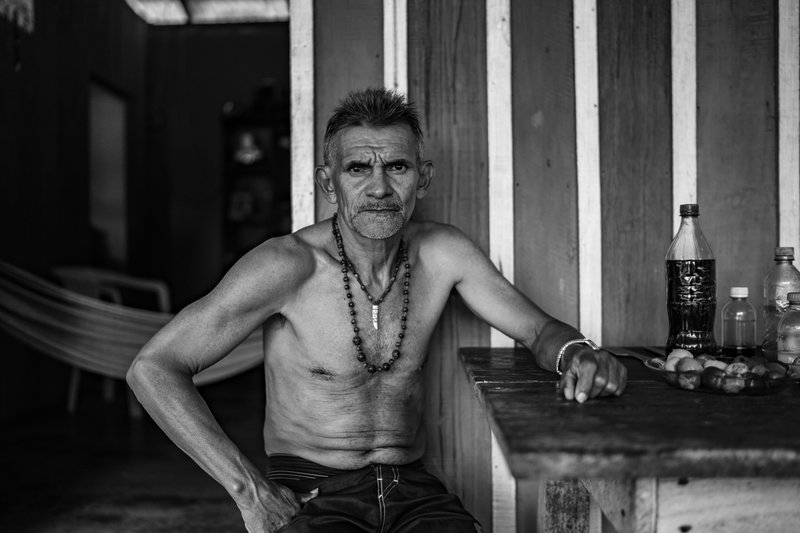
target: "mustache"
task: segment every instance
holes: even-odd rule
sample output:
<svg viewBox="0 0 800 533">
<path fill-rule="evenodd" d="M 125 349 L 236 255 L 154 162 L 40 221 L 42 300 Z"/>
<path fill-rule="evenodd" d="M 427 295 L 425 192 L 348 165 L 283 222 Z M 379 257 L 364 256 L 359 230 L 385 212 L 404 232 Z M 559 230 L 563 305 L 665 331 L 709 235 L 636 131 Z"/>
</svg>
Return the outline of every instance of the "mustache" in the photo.
<svg viewBox="0 0 800 533">
<path fill-rule="evenodd" d="M 393 201 L 376 202 L 374 201 L 370 202 L 366 202 L 357 206 L 357 211 L 374 210 L 395 210 L 399 211 L 403 209 L 403 205 L 401 202 L 392 200 Z"/>
</svg>

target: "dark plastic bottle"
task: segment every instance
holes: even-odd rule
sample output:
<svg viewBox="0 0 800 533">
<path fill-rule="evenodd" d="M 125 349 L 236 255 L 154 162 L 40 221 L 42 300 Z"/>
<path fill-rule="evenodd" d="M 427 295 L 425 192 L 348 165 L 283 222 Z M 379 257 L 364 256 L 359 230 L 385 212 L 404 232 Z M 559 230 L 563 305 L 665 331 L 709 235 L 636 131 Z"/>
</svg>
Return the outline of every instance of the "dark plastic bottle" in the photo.
<svg viewBox="0 0 800 533">
<path fill-rule="evenodd" d="M 681 224 L 666 254 L 666 278 L 667 292 L 666 296 L 669 327 L 669 332 L 666 344 L 666 353 L 679 348 L 688 350 L 695 356 L 703 354 L 717 354 L 717 345 L 714 335 L 714 325 L 716 310 L 716 284 L 715 261 L 711 248 L 702 232 L 698 222 L 699 208 L 698 204 L 682 204 L 680 208 Z"/>
</svg>

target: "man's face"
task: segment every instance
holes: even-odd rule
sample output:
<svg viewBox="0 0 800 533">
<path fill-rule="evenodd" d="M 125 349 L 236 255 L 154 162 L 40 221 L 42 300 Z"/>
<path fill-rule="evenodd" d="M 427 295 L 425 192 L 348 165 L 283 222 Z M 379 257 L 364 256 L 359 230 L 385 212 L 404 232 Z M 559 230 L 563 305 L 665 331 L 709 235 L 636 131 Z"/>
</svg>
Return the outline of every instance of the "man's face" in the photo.
<svg viewBox="0 0 800 533">
<path fill-rule="evenodd" d="M 370 239 L 385 239 L 400 232 L 410 218 L 417 198 L 423 197 L 432 176 L 432 165 L 428 162 L 419 162 L 416 140 L 409 126 L 404 124 L 384 127 L 348 127 L 338 133 L 336 157 L 331 166 L 318 169 L 318 182 L 321 169 L 329 181 L 326 185 L 320 184 L 330 200 L 338 203 L 338 210 L 343 220 L 358 233 Z"/>
</svg>

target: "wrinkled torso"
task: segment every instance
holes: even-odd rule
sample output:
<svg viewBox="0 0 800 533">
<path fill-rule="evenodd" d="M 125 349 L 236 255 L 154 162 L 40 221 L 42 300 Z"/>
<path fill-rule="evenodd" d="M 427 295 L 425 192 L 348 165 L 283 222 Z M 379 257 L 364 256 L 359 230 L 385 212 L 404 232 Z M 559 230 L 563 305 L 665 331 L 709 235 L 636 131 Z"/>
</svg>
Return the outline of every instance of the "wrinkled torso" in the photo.
<svg viewBox="0 0 800 533">
<path fill-rule="evenodd" d="M 371 463 L 403 464 L 417 459 L 423 454 L 425 438 L 422 422 L 424 403 L 424 366 L 429 341 L 452 287 L 440 286 L 435 267 L 409 254 L 411 269 L 407 326 L 400 350 L 401 356 L 388 372 L 369 373 L 356 358 L 357 354 L 353 341 L 354 334 L 340 265 L 324 252 L 314 251 L 315 272 L 295 293 L 280 315 L 274 315 L 264 325 L 264 339 L 266 386 L 265 447 L 267 453 L 291 453 L 328 466 L 346 469 L 359 468 Z M 386 362 L 395 348 L 400 330 L 403 293 L 402 273 L 380 307 L 380 325 L 377 331 L 373 329 L 370 304 L 357 284 L 350 283 L 362 345 L 369 363 Z"/>
</svg>

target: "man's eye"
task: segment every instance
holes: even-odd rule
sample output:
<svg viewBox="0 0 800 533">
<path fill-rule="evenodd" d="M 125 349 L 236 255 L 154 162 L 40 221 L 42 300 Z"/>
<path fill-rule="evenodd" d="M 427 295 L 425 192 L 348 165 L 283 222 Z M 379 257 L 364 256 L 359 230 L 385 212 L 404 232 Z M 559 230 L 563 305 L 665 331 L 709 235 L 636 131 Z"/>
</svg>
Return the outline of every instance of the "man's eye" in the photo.
<svg viewBox="0 0 800 533">
<path fill-rule="evenodd" d="M 397 163 L 399 164 L 394 164 L 389 167 L 391 172 L 398 173 L 404 173 L 407 169 L 408 168 L 405 164 Z"/>
<path fill-rule="evenodd" d="M 364 165 L 353 165 L 348 168 L 348 172 L 354 175 L 358 175 L 366 173 L 368 169 L 368 167 Z"/>
</svg>

